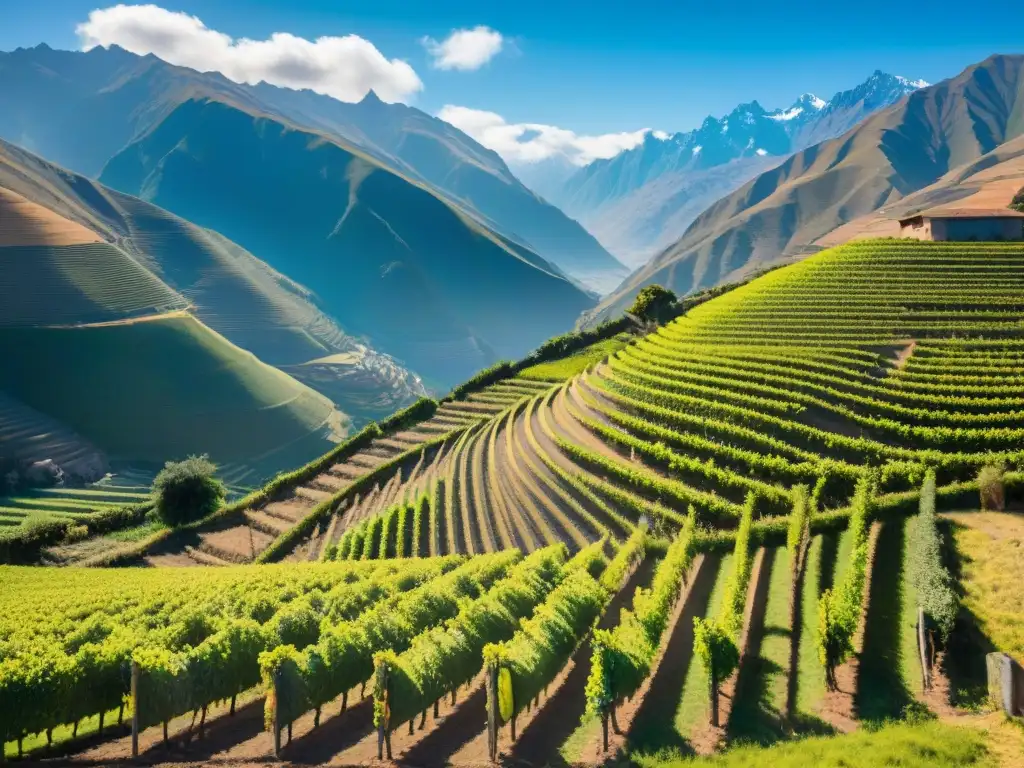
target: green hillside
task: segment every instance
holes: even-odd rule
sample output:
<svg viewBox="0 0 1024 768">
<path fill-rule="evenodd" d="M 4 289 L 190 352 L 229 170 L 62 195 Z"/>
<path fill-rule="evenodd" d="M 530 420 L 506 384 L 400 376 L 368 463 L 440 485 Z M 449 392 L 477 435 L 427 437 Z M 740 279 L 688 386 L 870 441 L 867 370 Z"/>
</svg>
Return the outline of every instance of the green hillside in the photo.
<svg viewBox="0 0 1024 768">
<path fill-rule="evenodd" d="M 383 417 L 426 393 L 416 376 L 393 359 L 345 331 L 319 307 L 315 293 L 276 270 L 224 236 L 195 225 L 157 207 L 61 169 L 13 145 L 0 141 L 0 246 L 7 255 L 0 264 L 0 290 L 8 299 L 0 309 L 0 325 L 64 324 L 107 321 L 187 307 L 204 324 L 268 364 L 287 369 L 289 374 L 329 397 L 357 423 Z"/>
<path fill-rule="evenodd" d="M 0 354 L 7 363 L 0 371 L 0 389 L 35 409 L 55 417 L 89 439 L 116 460 L 158 463 L 192 453 L 209 453 L 218 463 L 248 462 L 274 451 L 286 452 L 290 445 L 325 430 L 334 411 L 328 400 L 227 342 L 189 315 L 170 315 L 143 321 L 75 328 L 13 327 L 0 328 Z"/>
<path fill-rule="evenodd" d="M 188 304 L 183 298 L 119 249 L 106 243 L 58 246 L 18 246 L 0 247 L 0 293 L 5 299 L 0 305 L 0 326 L 51 324 L 94 323 L 182 309 Z"/>
</svg>

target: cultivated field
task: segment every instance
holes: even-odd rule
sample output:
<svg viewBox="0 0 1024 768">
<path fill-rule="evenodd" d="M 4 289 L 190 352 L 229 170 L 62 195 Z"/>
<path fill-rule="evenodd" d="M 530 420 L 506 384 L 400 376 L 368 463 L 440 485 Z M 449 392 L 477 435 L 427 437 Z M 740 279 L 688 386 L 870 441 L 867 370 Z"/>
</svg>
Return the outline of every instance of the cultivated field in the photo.
<svg viewBox="0 0 1024 768">
<path fill-rule="evenodd" d="M 912 724 L 849 737 L 862 755 L 902 756 L 905 765 L 1014 765 L 1020 743 L 954 706 L 984 707 L 976 671 L 957 667 L 952 651 L 974 661 L 992 647 L 1018 653 L 1019 626 L 998 606 L 1020 605 L 1020 581 L 986 565 L 987 549 L 1012 564 L 1019 519 L 1005 515 L 936 517 L 936 512 L 978 508 L 980 469 L 1004 464 L 1000 486 L 1011 505 L 1020 500 L 1024 429 L 1023 248 L 1008 244 L 931 244 L 882 240 L 850 244 L 776 271 L 700 306 L 648 336 L 586 360 L 551 366 L 541 379 L 521 374 L 447 402 L 415 426 L 366 438 L 231 515 L 136 552 L 151 565 L 291 560 L 277 566 L 98 571 L 2 570 L 5 595 L 32 589 L 41 594 L 0 629 L 0 697 L 8 753 L 45 743 L 47 729 L 117 720 L 134 658 L 144 754 L 148 761 L 258 761 L 275 752 L 295 763 L 363 764 L 383 753 L 410 765 L 480 764 L 493 755 L 524 764 L 598 763 L 617 753 L 645 766 L 725 749 L 873 729 L 898 719 Z M 107 763 L 131 754 L 123 727 L 65 748 L 84 759 Z M 951 626 L 948 657 L 929 658 L 927 689 L 916 642 L 918 606 L 926 610 L 928 638 Z M 841 755 L 841 740 L 808 742 L 806 755 Z M 942 601 L 960 588 L 966 597 L 959 616 L 942 614 Z M 722 765 L 757 764 L 757 754 L 739 750 Z M 921 738 L 931 744 L 933 762 L 921 762 Z M 933 716 L 956 724 L 919 725 Z M 773 754 L 796 760 L 791 746 Z"/>
</svg>

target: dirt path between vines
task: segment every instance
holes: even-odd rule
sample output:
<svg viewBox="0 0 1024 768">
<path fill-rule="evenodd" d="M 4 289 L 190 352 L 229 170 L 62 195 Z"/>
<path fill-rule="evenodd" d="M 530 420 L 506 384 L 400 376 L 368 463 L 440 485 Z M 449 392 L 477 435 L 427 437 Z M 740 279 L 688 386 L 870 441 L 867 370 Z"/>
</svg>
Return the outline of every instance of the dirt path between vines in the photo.
<svg viewBox="0 0 1024 768">
<path fill-rule="evenodd" d="M 589 635 L 569 662 L 554 692 L 527 723 L 522 717 L 516 723 L 521 727 L 515 744 L 509 744 L 507 727 L 499 735 L 499 750 L 502 755 L 509 755 L 514 762 L 529 765 L 541 766 L 548 765 L 564 743 L 580 724 L 586 709 L 585 689 L 591 671 L 592 645 Z M 608 605 L 597 626 L 600 629 L 609 629 L 618 625 L 622 609 L 632 606 L 632 599 L 637 587 L 648 587 L 653 577 L 656 564 L 653 558 L 648 557 L 641 563 Z"/>
</svg>

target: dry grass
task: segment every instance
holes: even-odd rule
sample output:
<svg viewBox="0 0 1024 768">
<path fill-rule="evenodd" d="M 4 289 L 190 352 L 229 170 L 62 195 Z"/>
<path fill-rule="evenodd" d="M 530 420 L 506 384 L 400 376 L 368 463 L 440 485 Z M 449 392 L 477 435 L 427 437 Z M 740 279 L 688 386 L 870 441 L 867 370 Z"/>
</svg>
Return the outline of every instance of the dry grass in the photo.
<svg viewBox="0 0 1024 768">
<path fill-rule="evenodd" d="M 1010 513 L 981 512 L 977 513 L 958 513 L 947 516 L 956 523 L 955 536 L 956 545 L 962 560 L 962 582 L 965 594 L 963 606 L 976 617 L 980 628 L 997 648 L 1012 655 L 1020 662 L 1024 662 L 1024 516 Z"/>
</svg>

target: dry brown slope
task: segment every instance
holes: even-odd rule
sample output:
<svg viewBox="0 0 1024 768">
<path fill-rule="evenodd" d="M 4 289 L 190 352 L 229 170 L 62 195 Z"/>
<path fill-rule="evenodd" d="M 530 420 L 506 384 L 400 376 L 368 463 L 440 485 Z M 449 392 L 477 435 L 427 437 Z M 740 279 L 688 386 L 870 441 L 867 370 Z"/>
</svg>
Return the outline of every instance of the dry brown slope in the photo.
<svg viewBox="0 0 1024 768">
<path fill-rule="evenodd" d="M 584 319 L 604 318 L 622 311 L 644 284 L 660 283 L 682 294 L 748 275 L 758 269 L 815 251 L 814 241 L 845 223 L 897 201 L 939 180 L 952 169 L 974 161 L 1024 132 L 1024 55 L 999 55 L 972 66 L 954 78 L 916 92 L 838 138 L 807 148 L 714 204 L 694 222 L 684 237 L 636 272 Z"/>
<path fill-rule="evenodd" d="M 899 219 L 938 206 L 988 210 L 1006 207 L 1017 192 L 1024 188 L 1024 137 L 1018 137 L 975 160 L 948 173 L 935 183 L 890 205 L 846 223 L 817 240 L 814 244 L 824 248 L 833 247 L 854 240 L 877 237 L 899 236 Z"/>
</svg>

